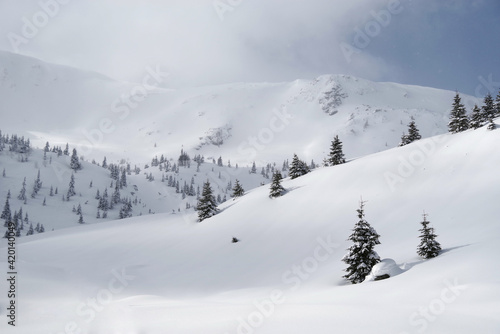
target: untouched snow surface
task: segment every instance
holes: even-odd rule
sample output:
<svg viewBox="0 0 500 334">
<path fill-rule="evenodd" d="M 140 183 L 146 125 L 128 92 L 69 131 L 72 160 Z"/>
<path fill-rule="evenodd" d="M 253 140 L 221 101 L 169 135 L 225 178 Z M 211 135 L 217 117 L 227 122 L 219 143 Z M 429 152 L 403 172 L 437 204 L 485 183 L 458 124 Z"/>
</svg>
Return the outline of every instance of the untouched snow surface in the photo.
<svg viewBox="0 0 500 334">
<path fill-rule="evenodd" d="M 177 215 L 163 214 L 63 229 L 18 239 L 18 327 L 6 326 L 6 281 L 2 279 L 0 305 L 2 333 L 191 333 L 407 333 L 500 333 L 500 276 L 498 255 L 500 251 L 499 196 L 498 178 L 500 130 L 488 131 L 484 128 L 455 135 L 447 134 L 422 140 L 406 146 L 366 156 L 335 167 L 321 168 L 294 180 L 285 179 L 283 185 L 288 191 L 282 198 L 270 199 L 268 186 L 258 187 L 239 199 L 226 202 L 218 215 L 197 224 L 195 214 Z M 357 219 L 356 213 L 361 197 L 365 202 L 366 219 L 380 235 L 381 244 L 374 248 L 382 258 L 393 258 L 406 272 L 386 280 L 352 285 L 341 278 L 345 264 L 340 261 L 349 246 L 347 238 Z M 443 249 L 442 254 L 433 260 L 423 260 L 416 255 L 421 216 L 424 209 Z M 0 267 L 6 268 L 6 240 L 0 240 Z M 241 240 L 231 244 L 232 236 Z"/>
</svg>

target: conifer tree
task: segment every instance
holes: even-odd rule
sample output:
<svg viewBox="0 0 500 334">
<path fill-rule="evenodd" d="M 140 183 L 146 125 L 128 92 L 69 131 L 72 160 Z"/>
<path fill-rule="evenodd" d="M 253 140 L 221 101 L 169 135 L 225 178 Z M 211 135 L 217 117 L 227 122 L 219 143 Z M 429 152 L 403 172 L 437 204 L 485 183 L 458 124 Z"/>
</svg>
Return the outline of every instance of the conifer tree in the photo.
<svg viewBox="0 0 500 334">
<path fill-rule="evenodd" d="M 360 207 L 357 211 L 359 220 L 354 226 L 353 233 L 349 236 L 348 240 L 352 241 L 353 245 L 348 249 L 348 253 L 341 259 L 349 266 L 344 270 L 348 273 L 344 277 L 354 284 L 363 282 L 365 278 L 370 272 L 373 266 L 379 262 L 380 262 L 380 257 L 373 249 L 375 245 L 380 244 L 379 240 L 379 236 L 375 230 L 364 218 L 364 202 L 360 201 Z"/>
<path fill-rule="evenodd" d="M 434 233 L 434 229 L 428 226 L 430 222 L 427 221 L 427 214 L 423 214 L 422 228 L 419 230 L 421 233 L 420 237 L 421 241 L 417 248 L 417 254 L 422 257 L 426 259 L 432 258 L 438 256 L 440 251 L 441 251 L 441 247 L 439 243 L 434 239 L 438 236 Z"/>
<path fill-rule="evenodd" d="M 452 110 L 450 116 L 450 121 L 448 125 L 449 132 L 456 133 L 464 131 L 468 129 L 468 119 L 466 114 L 466 110 L 464 106 L 461 102 L 461 98 L 457 92 L 454 98 L 454 101 L 452 105 Z"/>
<path fill-rule="evenodd" d="M 244 191 L 245 192 L 238 179 L 236 179 L 235 184 L 233 190 L 232 188 L 233 192 L 232 197 L 240 197 L 244 195 Z"/>
<path fill-rule="evenodd" d="M 26 236 L 33 235 L 34 233 L 34 229 L 32 224 L 31 223 L 27 232 Z"/>
<path fill-rule="evenodd" d="M 475 105 L 472 111 L 472 113 L 470 117 L 469 126 L 470 128 L 475 129 L 476 129 L 482 126 L 483 124 L 482 120 L 482 116 L 481 109 L 476 105 Z"/>
<path fill-rule="evenodd" d="M 296 154 L 294 154 L 294 155 L 290 169 L 289 176 L 293 179 L 309 173 L 310 170 L 306 163 L 300 160 Z"/>
<path fill-rule="evenodd" d="M 127 186 L 127 184 L 126 171 L 127 170 L 123 169 L 121 174 L 120 183 L 120 188 L 128 187 Z"/>
<path fill-rule="evenodd" d="M 270 188 L 270 193 L 269 197 L 272 198 L 282 196 L 285 191 L 285 188 L 281 185 L 282 175 L 279 171 L 275 171 L 273 175 L 272 182 Z"/>
<path fill-rule="evenodd" d="M 500 90 L 496 97 L 495 102 L 495 108 L 496 110 L 495 117 L 500 117 Z"/>
<path fill-rule="evenodd" d="M 26 198 L 26 178 L 25 176 L 22 184 L 22 188 L 19 195 L 18 194 L 18 199 L 20 200 L 24 200 L 25 202 Z"/>
<path fill-rule="evenodd" d="M 198 221 L 200 222 L 215 215 L 218 211 L 215 197 L 214 197 L 212 189 L 209 180 L 204 184 L 201 196 L 197 204 L 198 217 Z"/>
<path fill-rule="evenodd" d="M 255 162 L 253 162 L 252 167 L 250 171 L 250 173 L 255 174 L 256 174 L 256 166 Z"/>
<path fill-rule="evenodd" d="M 9 198 L 7 198 L 2 212 L 0 218 L 1 219 L 5 219 L 6 221 L 7 222 L 11 220 L 12 218 L 10 207 Z"/>
<path fill-rule="evenodd" d="M 74 190 L 75 185 L 75 181 L 74 174 L 71 174 L 71 180 L 70 178 L 69 188 L 67 194 L 66 199 L 69 200 L 69 198 L 75 195 L 76 195 L 75 188 Z"/>
<path fill-rule="evenodd" d="M 495 118 L 496 113 L 496 109 L 494 101 L 490 93 L 488 93 L 484 98 L 483 102 L 484 104 L 481 109 L 481 110 L 483 125 L 487 123 L 494 118 Z"/>
<path fill-rule="evenodd" d="M 64 155 L 69 156 L 69 147 L 68 143 L 67 143 L 63 152 Z"/>
<path fill-rule="evenodd" d="M 416 126 L 414 121 L 411 121 L 408 126 L 408 139 L 410 143 L 414 141 L 422 139 L 421 138 L 421 136 L 417 127 Z"/>
<path fill-rule="evenodd" d="M 81 169 L 82 167 L 78 157 L 76 149 L 73 149 L 70 164 L 70 168 L 74 170 L 75 172 Z"/>
<path fill-rule="evenodd" d="M 112 196 L 112 200 L 113 204 L 118 204 L 120 201 L 120 193 L 119 188 L 120 190 L 119 183 L 120 182 L 116 182 L 115 184 L 115 188 L 114 192 Z"/>
<path fill-rule="evenodd" d="M 401 140 L 398 146 L 404 146 L 410 143 L 408 135 L 405 133 L 403 133 L 401 137 Z"/>
<path fill-rule="evenodd" d="M 327 160 L 327 165 L 329 166 L 333 166 L 345 163 L 344 153 L 343 152 L 342 147 L 342 143 L 339 139 L 338 135 L 336 135 L 331 143 L 331 146 L 329 156 Z"/>
<path fill-rule="evenodd" d="M 84 222 L 82 214 L 80 213 L 78 221 L 79 224 L 83 224 L 86 222 Z"/>
</svg>

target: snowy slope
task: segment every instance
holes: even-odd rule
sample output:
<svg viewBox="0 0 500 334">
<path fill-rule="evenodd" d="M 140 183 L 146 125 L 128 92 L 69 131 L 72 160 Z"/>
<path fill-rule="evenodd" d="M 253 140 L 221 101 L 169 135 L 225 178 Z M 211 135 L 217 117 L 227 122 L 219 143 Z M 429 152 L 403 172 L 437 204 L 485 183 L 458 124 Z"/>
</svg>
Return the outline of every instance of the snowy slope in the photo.
<svg viewBox="0 0 500 334">
<path fill-rule="evenodd" d="M 23 217 L 27 212 L 29 220 L 21 234 L 25 235 L 30 224 L 43 224 L 46 231 L 76 226 L 79 218 L 72 208 L 81 206 L 83 219 L 86 224 L 98 223 L 118 219 L 122 204 L 117 204 L 114 209 L 108 211 L 108 218 L 102 218 L 102 209 L 100 212 L 101 218 L 97 218 L 99 200 L 96 197 L 98 191 L 101 196 L 106 189 L 109 199 L 114 194 L 116 182 L 111 178 L 110 170 L 91 163 L 82 162 L 82 169 L 75 173 L 70 167 L 70 157 L 52 152 L 47 152 L 44 160 L 43 150 L 35 149 L 27 156 L 28 162 L 19 162 L 22 156 L 7 149 L 0 151 L 0 173 L 6 175 L 0 177 L 0 212 L 3 208 L 9 191 L 12 197 L 9 201 L 11 212 L 23 210 Z M 228 166 L 226 161 L 222 167 L 209 161 L 197 167 L 194 161 L 190 167 L 181 167 L 174 172 L 171 167 L 177 163 L 178 156 L 167 157 L 171 170 L 160 170 L 158 166 L 152 168 L 151 163 L 135 165 L 125 161 L 117 165 L 125 170 L 129 163 L 131 172 L 126 174 L 127 186 L 119 190 L 121 199 L 130 199 L 133 203 L 131 215 L 136 216 L 160 213 L 182 214 L 194 212 L 197 196 L 183 196 L 173 187 L 168 185 L 168 179 L 172 178 L 178 182 L 181 190 L 185 183 L 193 186 L 195 191 L 201 191 L 204 182 L 209 180 L 214 191 L 214 195 L 222 200 L 229 199 L 232 193 L 232 184 L 238 179 L 244 188 L 249 190 L 269 181 L 261 173 L 249 174 L 249 168 L 244 167 Z M 68 202 L 66 198 L 72 173 L 75 179 L 75 194 Z M 39 171 L 42 187 L 33 199 L 31 194 Z M 24 178 L 26 178 L 26 201 L 18 199 Z M 5 228 L 1 227 L 0 232 L 4 236 Z M 155 180 L 146 179 L 150 174 Z M 139 172 L 135 173 L 135 168 L 140 168 Z"/>
<path fill-rule="evenodd" d="M 331 139 L 338 134 L 344 143 L 347 157 L 351 158 L 396 147 L 412 116 L 424 137 L 446 132 L 449 112 L 454 92 L 392 83 L 378 83 L 343 75 L 325 75 L 312 80 L 299 80 L 281 83 L 240 83 L 175 90 L 162 88 L 169 86 L 168 73 L 153 64 L 145 65 L 143 77 L 137 78 L 137 83 L 115 82 L 98 74 L 45 63 L 38 60 L 0 51 L 0 93 L 3 97 L 0 106 L 3 131 L 33 137 L 36 145 L 43 147 L 46 141 L 61 146 L 68 142 L 87 158 L 101 161 L 105 154 L 111 162 L 126 159 L 137 163 L 147 161 L 156 154 L 171 156 L 178 153 L 182 147 L 189 152 L 195 150 L 208 157 L 219 157 L 246 166 L 255 161 L 262 165 L 290 158 L 295 151 L 303 160 L 320 162 L 326 155 Z M 324 94 L 338 85 L 345 96 L 339 106 L 326 112 L 322 109 L 328 104 Z M 469 109 L 480 100 L 469 96 L 462 97 Z"/>
<path fill-rule="evenodd" d="M 270 200 L 267 187 L 254 189 L 238 200 L 225 202 L 221 213 L 201 223 L 195 223 L 195 215 L 158 215 L 66 229 L 25 238 L 19 240 L 19 327 L 14 330 L 1 323 L 2 333 L 63 333 L 80 327 L 82 333 L 419 333 L 499 333 L 500 286 L 498 264 L 500 230 L 497 208 L 500 193 L 496 176 L 500 158 L 497 148 L 500 130 L 488 131 L 484 128 L 455 135 L 446 134 L 357 159 L 343 165 L 319 169 L 298 179 L 282 182 L 288 192 L 282 197 Z M 405 272 L 387 280 L 351 285 L 341 279 L 345 265 L 340 261 L 350 243 L 346 241 L 356 220 L 356 211 L 361 196 L 366 202 L 366 218 L 381 236 L 381 244 L 375 248 L 382 258 L 393 258 Z M 424 261 L 415 255 L 422 211 L 427 212 L 444 251 L 438 258 Z M 6 254 L 5 243 L 4 239 L 0 243 L 0 253 Z M 240 243 L 232 244 L 231 237 L 240 238 Z M 1 309 L 5 311 L 5 299 L 0 299 Z"/>
</svg>

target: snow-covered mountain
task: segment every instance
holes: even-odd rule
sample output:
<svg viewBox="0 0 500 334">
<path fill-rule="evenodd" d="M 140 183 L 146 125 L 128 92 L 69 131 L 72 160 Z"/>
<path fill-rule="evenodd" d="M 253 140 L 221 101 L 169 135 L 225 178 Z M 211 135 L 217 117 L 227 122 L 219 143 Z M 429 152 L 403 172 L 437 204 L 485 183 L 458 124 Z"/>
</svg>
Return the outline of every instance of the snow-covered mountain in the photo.
<svg viewBox="0 0 500 334">
<path fill-rule="evenodd" d="M 0 299 L 1 333 L 291 333 L 471 333 L 498 333 L 500 328 L 497 312 L 500 307 L 498 198 L 499 130 L 478 129 L 447 135 L 448 115 L 455 92 L 391 83 L 376 83 L 344 75 L 325 75 L 315 79 L 281 83 L 242 83 L 195 88 L 169 89 L 168 74 L 154 65 L 145 66 L 144 76 L 135 83 L 118 82 L 99 74 L 46 63 L 36 59 L 0 52 L 0 131 L 4 134 L 26 136 L 37 146 L 30 154 L 0 151 L 0 209 L 11 190 L 10 210 L 29 212 L 28 224 L 44 223 L 45 232 L 17 238 L 17 328 L 6 325 L 8 300 L 2 291 Z M 350 244 L 347 239 L 357 219 L 356 210 L 361 200 L 365 201 L 366 220 L 379 232 L 381 244 L 375 248 L 381 257 L 395 259 L 397 275 L 386 280 L 352 285 L 342 278 L 346 265 L 341 260 Z M 335 134 L 341 138 L 348 163 L 336 166 L 317 168 L 307 175 L 282 181 L 287 192 L 281 197 L 269 199 L 269 175 L 297 153 L 301 160 L 322 164 Z M 208 180 L 221 202 L 218 215 L 197 223 L 195 190 Z M 424 210 L 444 251 L 436 258 L 424 261 L 416 253 Z M 108 210 L 108 218 L 97 218 L 100 190 L 132 202 L 131 218 L 117 220 L 123 202 Z M 396 147 L 412 119 L 424 138 L 403 147 Z M 104 157 L 126 174 L 126 185 L 118 189 L 109 169 L 102 166 Z M 8 241 L 0 238 L 0 268 L 7 268 Z M 48 141 L 50 147 L 70 145 L 69 156 L 41 150 Z M 229 196 L 237 178 L 246 190 L 244 197 L 234 199 Z M 71 170 L 71 149 L 77 149 L 83 169 Z M 189 166 L 178 167 L 181 151 L 191 157 Z M 468 109 L 481 100 L 461 95 Z M 75 195 L 66 196 L 72 175 L 75 180 Z M 17 199 L 26 176 L 26 200 Z M 80 205 L 84 224 L 78 224 L 79 216 L 71 209 Z M 37 192 L 30 196 L 38 174 L 42 183 Z M 2 280 L 0 290 L 8 292 L 7 280 Z"/>
<path fill-rule="evenodd" d="M 222 204 L 220 214 L 196 224 L 196 213 L 181 215 L 161 214 L 93 225 L 86 225 L 18 239 L 19 326 L 14 329 L 1 322 L 2 333 L 63 333 L 68 330 L 84 333 L 359 333 L 373 332 L 380 333 L 497 333 L 500 329 L 498 314 L 500 290 L 498 263 L 500 227 L 497 212 L 499 192 L 496 176 L 500 159 L 497 148 L 500 132 L 483 128 L 453 135 L 447 134 L 424 139 L 408 145 L 359 158 L 342 165 L 318 169 L 304 176 L 282 182 L 287 191 L 284 196 L 270 200 L 268 186 L 253 189 L 239 199 Z M 376 250 L 382 258 L 393 258 L 403 272 L 386 280 L 352 285 L 341 279 L 345 265 L 341 259 L 350 243 L 347 239 L 357 219 L 356 213 L 361 197 L 365 202 L 366 219 L 381 236 Z M 423 260 L 416 255 L 420 223 L 425 210 L 444 251 L 435 259 Z M 0 242 L 0 252 L 6 255 L 6 240 Z M 6 299 L 0 299 L 1 308 L 5 319 Z M 231 243 L 232 237 L 238 238 L 241 242 Z"/>
<path fill-rule="evenodd" d="M 30 134 L 35 144 L 42 148 L 47 140 L 53 145 L 63 146 L 67 141 L 88 159 L 102 160 L 104 154 L 112 161 L 127 159 L 137 163 L 148 161 L 156 154 L 177 155 L 182 148 L 189 152 L 231 161 L 245 167 L 256 160 L 260 165 L 282 161 L 297 153 L 302 160 L 319 162 L 326 156 L 330 142 L 335 135 L 339 135 L 344 144 L 346 155 L 350 158 L 381 151 L 397 145 L 410 120 L 414 119 L 424 137 L 446 132 L 449 112 L 454 92 L 392 83 L 378 83 L 343 75 L 325 75 L 312 80 L 299 80 L 281 83 L 243 83 L 173 90 L 164 88 L 169 85 L 167 72 L 155 65 L 146 65 L 143 76 L 134 83 L 117 82 L 98 74 L 46 63 L 38 60 L 0 51 L 0 114 L 2 121 L 2 130 L 9 133 Z M 468 108 L 481 101 L 469 96 L 462 96 Z"/>
</svg>

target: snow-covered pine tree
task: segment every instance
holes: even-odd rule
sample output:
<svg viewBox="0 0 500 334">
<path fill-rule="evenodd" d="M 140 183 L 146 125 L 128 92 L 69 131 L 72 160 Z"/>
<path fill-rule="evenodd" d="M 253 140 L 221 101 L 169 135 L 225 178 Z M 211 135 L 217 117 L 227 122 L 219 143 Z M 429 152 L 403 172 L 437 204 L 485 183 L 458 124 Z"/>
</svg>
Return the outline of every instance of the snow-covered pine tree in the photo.
<svg viewBox="0 0 500 334">
<path fill-rule="evenodd" d="M 120 193 L 119 188 L 120 190 L 119 182 L 116 182 L 115 185 L 115 189 L 113 193 L 112 198 L 113 204 L 118 204 L 120 201 Z"/>
<path fill-rule="evenodd" d="M 495 102 L 495 108 L 496 110 L 495 117 L 500 117 L 500 89 L 499 92 L 496 97 Z"/>
<path fill-rule="evenodd" d="M 80 213 L 78 221 L 79 224 L 83 224 L 86 222 L 84 222 L 82 214 Z"/>
<path fill-rule="evenodd" d="M 123 169 L 121 174 L 120 183 L 120 188 L 124 188 L 125 187 L 126 189 L 127 185 L 126 171 L 127 170 Z"/>
<path fill-rule="evenodd" d="M 18 196 L 18 199 L 21 200 L 25 201 L 26 199 L 26 178 L 25 176 L 22 184 L 22 188 Z"/>
<path fill-rule="evenodd" d="M 12 219 L 12 215 L 11 213 L 9 199 L 7 198 L 2 212 L 0 218 L 6 220 L 6 222 L 10 221 Z"/>
<path fill-rule="evenodd" d="M 476 129 L 482 126 L 483 125 L 482 118 L 481 109 L 476 105 L 475 105 L 470 116 L 469 127 L 473 129 Z"/>
<path fill-rule="evenodd" d="M 255 174 L 256 174 L 256 170 L 257 172 L 255 161 L 254 161 L 252 165 L 252 169 L 251 167 L 250 173 Z"/>
<path fill-rule="evenodd" d="M 379 240 L 379 236 L 375 230 L 364 218 L 364 202 L 360 201 L 360 207 L 357 211 L 359 220 L 355 225 L 353 229 L 353 233 L 349 236 L 348 240 L 352 241 L 353 245 L 348 248 L 348 252 L 342 259 L 348 266 L 345 270 L 348 274 L 342 276 L 354 284 L 363 282 L 365 278 L 370 272 L 373 266 L 379 262 L 380 262 L 380 256 L 373 250 L 376 244 L 380 244 Z"/>
<path fill-rule="evenodd" d="M 342 143 L 339 139 L 338 135 L 336 135 L 331 143 L 331 146 L 329 156 L 327 159 L 327 162 L 328 166 L 333 166 L 341 164 L 346 162 L 345 161 L 344 154 L 342 148 Z"/>
<path fill-rule="evenodd" d="M 454 101 L 452 105 L 452 109 L 450 115 L 450 121 L 448 125 L 449 132 L 456 133 L 464 131 L 468 129 L 468 119 L 466 114 L 466 110 L 463 104 L 461 103 L 461 99 L 459 93 L 457 92 L 454 98 Z"/>
<path fill-rule="evenodd" d="M 26 236 L 33 235 L 34 233 L 34 229 L 32 224 L 31 223 L 27 232 Z"/>
<path fill-rule="evenodd" d="M 245 192 L 238 179 L 236 179 L 234 187 L 232 190 L 233 192 L 231 196 L 234 197 L 240 197 L 244 195 L 244 191 Z"/>
<path fill-rule="evenodd" d="M 410 142 L 410 143 L 414 141 L 422 139 L 421 138 L 421 136 L 417 127 L 416 126 L 415 121 L 412 120 L 409 124 L 408 127 L 408 139 Z"/>
<path fill-rule="evenodd" d="M 69 187 L 67 194 L 66 199 L 68 199 L 73 196 L 76 195 L 75 188 L 74 190 L 75 184 L 75 180 L 74 175 L 72 172 L 70 180 Z"/>
<path fill-rule="evenodd" d="M 73 149 L 71 158 L 70 163 L 70 168 L 74 170 L 75 172 L 81 169 L 82 167 L 78 157 L 76 149 Z"/>
<path fill-rule="evenodd" d="M 403 133 L 401 137 L 401 140 L 398 146 L 404 146 L 410 143 L 408 135 L 405 133 Z"/>
<path fill-rule="evenodd" d="M 488 93 L 484 98 L 483 102 L 484 104 L 481 109 L 482 118 L 483 124 L 487 124 L 490 120 L 494 119 L 496 115 L 496 109 L 494 101 L 490 93 Z"/>
<path fill-rule="evenodd" d="M 68 143 L 67 143 L 63 152 L 64 155 L 69 156 L 69 147 Z"/>
<path fill-rule="evenodd" d="M 269 197 L 272 198 L 282 196 L 285 191 L 285 188 L 281 185 L 282 175 L 279 171 L 274 172 L 270 188 L 270 193 Z"/>
<path fill-rule="evenodd" d="M 310 170 L 306 163 L 300 160 L 296 154 L 294 154 L 294 155 L 290 169 L 289 176 L 293 179 L 309 173 Z"/>
<path fill-rule="evenodd" d="M 430 222 L 427 219 L 427 214 L 423 214 L 422 228 L 418 230 L 421 232 L 420 237 L 421 241 L 417 248 L 417 254 L 422 257 L 426 259 L 432 258 L 438 256 L 440 251 L 441 251 L 441 247 L 439 243 L 434 239 L 438 236 L 434 233 L 434 229 L 428 226 Z"/>
<path fill-rule="evenodd" d="M 209 181 L 204 183 L 201 196 L 197 204 L 198 217 L 198 221 L 200 222 L 215 215 L 218 211 L 215 197 L 214 197 L 212 189 Z"/>
</svg>

